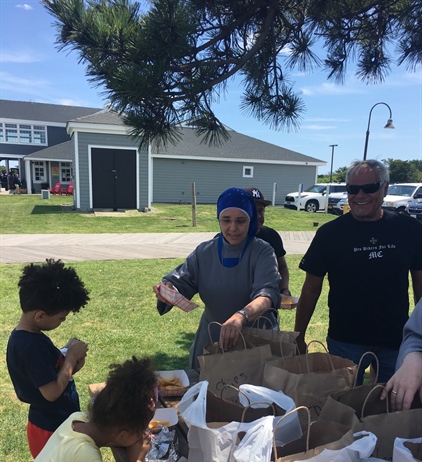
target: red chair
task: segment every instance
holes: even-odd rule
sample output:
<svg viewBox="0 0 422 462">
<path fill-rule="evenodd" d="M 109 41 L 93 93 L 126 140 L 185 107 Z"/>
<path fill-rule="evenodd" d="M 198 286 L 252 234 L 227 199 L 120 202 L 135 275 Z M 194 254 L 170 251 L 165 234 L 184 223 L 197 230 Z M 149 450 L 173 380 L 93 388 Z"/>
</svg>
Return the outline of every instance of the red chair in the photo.
<svg viewBox="0 0 422 462">
<path fill-rule="evenodd" d="M 50 194 L 56 195 L 60 194 L 61 187 L 60 183 L 56 183 L 56 184 L 53 189 L 49 188 L 50 192 Z"/>
<path fill-rule="evenodd" d="M 60 194 L 67 195 L 73 195 L 73 190 L 74 188 L 73 183 L 70 183 L 67 188 L 61 188 L 60 190 Z"/>
</svg>

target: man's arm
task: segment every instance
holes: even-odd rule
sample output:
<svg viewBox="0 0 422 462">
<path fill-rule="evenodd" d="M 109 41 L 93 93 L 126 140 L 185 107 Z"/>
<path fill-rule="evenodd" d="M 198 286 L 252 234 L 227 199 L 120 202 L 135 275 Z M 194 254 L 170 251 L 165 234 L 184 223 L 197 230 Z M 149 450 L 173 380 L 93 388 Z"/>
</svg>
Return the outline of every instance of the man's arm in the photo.
<svg viewBox="0 0 422 462">
<path fill-rule="evenodd" d="M 280 282 L 280 290 L 282 294 L 287 295 L 291 295 L 289 288 L 289 273 L 286 260 L 284 256 L 277 258 L 278 265 L 278 269 L 281 277 L 282 278 Z"/>
<path fill-rule="evenodd" d="M 417 304 L 422 297 L 422 270 L 411 270 L 412 284 L 414 297 L 414 301 L 415 305 Z"/>
<path fill-rule="evenodd" d="M 302 289 L 296 312 L 295 326 L 294 330 L 300 333 L 296 339 L 301 354 L 306 352 L 305 334 L 309 323 L 311 319 L 321 292 L 324 277 L 315 276 L 309 273 L 306 273 L 306 278 L 304 283 Z"/>
</svg>

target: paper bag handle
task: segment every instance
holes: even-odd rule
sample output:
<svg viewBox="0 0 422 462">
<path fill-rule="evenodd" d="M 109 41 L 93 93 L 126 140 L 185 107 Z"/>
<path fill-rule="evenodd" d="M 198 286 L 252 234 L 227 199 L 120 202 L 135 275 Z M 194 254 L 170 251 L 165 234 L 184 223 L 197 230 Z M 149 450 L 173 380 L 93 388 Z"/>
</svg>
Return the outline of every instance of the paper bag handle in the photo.
<svg viewBox="0 0 422 462">
<path fill-rule="evenodd" d="M 308 373 L 310 373 L 309 361 L 308 357 L 309 351 L 309 346 L 313 343 L 317 343 L 321 345 L 324 349 L 326 353 L 332 369 L 333 372 L 334 370 L 334 366 L 329 353 L 326 346 L 321 342 L 317 340 L 313 340 L 309 342 L 306 349 L 306 360 Z"/>
<path fill-rule="evenodd" d="M 375 389 L 380 388 L 385 389 L 385 387 L 383 385 L 379 384 L 374 387 L 370 391 L 367 395 L 362 406 L 361 414 L 360 419 L 363 419 L 364 415 L 364 410 L 370 395 L 372 394 Z M 389 411 L 389 406 L 388 399 L 385 399 L 386 408 L 386 412 L 388 415 Z"/>
<path fill-rule="evenodd" d="M 284 357 L 283 353 L 282 344 L 284 336 L 289 336 L 293 337 L 293 342 L 295 345 L 297 354 L 299 357 L 299 363 L 301 354 L 300 353 L 299 348 L 296 341 L 296 337 L 294 337 L 294 335 L 295 331 L 292 332 L 283 332 L 280 338 L 279 344 L 280 346 L 280 355 L 283 362 L 284 362 Z"/>
<path fill-rule="evenodd" d="M 358 364 L 354 381 L 353 388 L 356 388 L 357 379 L 358 377 L 358 373 L 360 369 L 363 358 L 367 355 L 372 355 L 375 359 L 377 366 L 377 370 L 375 378 L 374 384 L 376 384 L 378 380 L 379 368 L 379 362 L 378 358 L 376 354 L 370 351 L 366 351 L 361 357 Z"/>
<path fill-rule="evenodd" d="M 243 395 L 247 401 L 249 405 L 251 404 L 250 401 L 249 397 L 242 391 L 234 386 L 230 384 L 225 384 L 222 388 L 220 394 L 220 398 L 223 399 L 223 393 L 224 389 L 229 388 L 233 389 L 237 392 Z"/>
<path fill-rule="evenodd" d="M 277 450 L 275 436 L 275 432 L 280 422 L 290 415 L 301 410 L 305 410 L 307 414 L 307 423 L 306 448 L 306 452 L 310 451 L 309 450 L 310 433 L 311 419 L 311 415 L 309 409 L 305 406 L 299 406 L 294 409 L 284 414 L 278 421 L 274 426 L 273 433 L 273 443 L 274 459 L 276 462 L 277 458 Z"/>
<path fill-rule="evenodd" d="M 273 412 L 274 417 L 276 414 L 276 412 L 275 407 L 273 403 L 265 402 L 253 402 L 255 403 L 251 403 L 244 407 L 241 418 L 241 423 L 244 423 L 244 418 L 248 410 L 253 408 L 254 405 L 260 405 L 264 404 L 271 407 Z"/>
<path fill-rule="evenodd" d="M 210 331 L 210 326 L 213 324 L 215 324 L 221 327 L 222 327 L 222 324 L 216 321 L 213 321 L 208 324 L 208 332 L 211 344 L 212 343 L 213 343 Z M 246 351 L 247 347 L 246 342 L 244 337 L 241 331 L 239 329 L 238 331 L 243 341 L 244 348 Z M 220 348 L 223 354 L 224 354 L 224 350 L 221 348 Z"/>
<path fill-rule="evenodd" d="M 278 316 L 278 310 L 274 308 L 270 308 L 261 315 L 254 320 L 251 327 L 253 333 L 253 329 L 258 329 L 257 325 L 256 327 L 257 321 L 259 321 L 261 319 L 266 319 L 264 320 L 270 321 L 270 319 L 269 318 L 265 316 L 268 312 L 274 311 L 276 315 L 277 318 Z M 280 327 L 278 323 L 277 326 L 277 330 L 273 329 L 269 329 L 276 332 L 280 332 Z"/>
</svg>

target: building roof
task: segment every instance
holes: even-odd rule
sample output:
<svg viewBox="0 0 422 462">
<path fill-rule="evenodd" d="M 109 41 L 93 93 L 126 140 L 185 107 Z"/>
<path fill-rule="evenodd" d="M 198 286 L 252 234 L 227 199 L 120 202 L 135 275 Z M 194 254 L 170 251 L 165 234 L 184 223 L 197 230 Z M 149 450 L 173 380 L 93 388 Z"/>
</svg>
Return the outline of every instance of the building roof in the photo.
<svg viewBox="0 0 422 462">
<path fill-rule="evenodd" d="M 70 106 L 42 103 L 18 101 L 6 100 L 0 99 L 0 118 L 9 120 L 13 119 L 18 120 L 39 121 L 66 124 L 69 120 L 85 116 L 103 110 L 100 108 L 95 108 L 75 106 Z"/>
<path fill-rule="evenodd" d="M 256 160 L 300 164 L 306 163 L 316 165 L 326 165 L 325 161 L 263 141 L 237 132 L 227 126 L 226 128 L 231 138 L 220 146 L 210 146 L 201 142 L 201 137 L 197 136 L 194 128 L 184 125 L 180 127 L 181 140 L 175 145 L 170 143 L 166 145 L 154 143 L 151 149 L 152 156 L 163 156 L 179 158 L 194 158 L 223 160 L 238 159 L 256 161 Z M 99 130 L 115 130 L 121 129 L 128 133 L 129 129 L 124 123 L 122 118 L 117 112 L 103 110 L 68 122 L 68 134 L 70 126 L 72 132 L 81 130 L 86 131 L 95 131 L 95 124 Z"/>
<path fill-rule="evenodd" d="M 70 140 L 65 142 L 48 147 L 25 156 L 24 158 L 32 160 L 53 161 L 53 160 L 60 161 L 72 161 L 73 157 L 73 142 L 74 141 Z"/>
<path fill-rule="evenodd" d="M 161 156 L 190 157 L 203 157 L 217 159 L 241 159 L 254 161 L 255 160 L 318 164 L 325 165 L 325 161 L 284 148 L 249 136 L 237 132 L 229 128 L 230 139 L 219 146 L 209 146 L 201 142 L 201 138 L 196 136 L 194 128 L 182 127 L 181 132 L 182 140 L 175 145 L 160 146 L 154 145 L 151 151 L 152 155 Z"/>
<path fill-rule="evenodd" d="M 70 123 L 77 123 L 98 124 L 104 124 L 125 126 L 121 116 L 117 113 L 113 111 L 107 109 L 103 109 L 96 112 L 73 119 L 68 121 Z"/>
</svg>

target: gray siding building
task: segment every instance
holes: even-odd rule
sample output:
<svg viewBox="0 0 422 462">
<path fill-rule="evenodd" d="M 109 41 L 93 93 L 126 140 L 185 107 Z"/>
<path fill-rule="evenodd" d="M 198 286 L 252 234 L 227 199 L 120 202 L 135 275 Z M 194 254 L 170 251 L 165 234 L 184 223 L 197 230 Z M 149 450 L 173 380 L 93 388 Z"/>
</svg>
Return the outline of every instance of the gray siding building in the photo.
<svg viewBox="0 0 422 462">
<path fill-rule="evenodd" d="M 282 205 L 287 193 L 296 190 L 301 182 L 306 187 L 316 182 L 318 167 L 326 165 L 325 161 L 241 134 L 227 127 L 231 139 L 220 146 L 208 146 L 196 137 L 195 130 L 187 126 L 180 126 L 181 140 L 174 145 L 153 144 L 139 149 L 140 141 L 130 136 L 130 131 L 119 115 L 111 111 L 86 108 L 87 113 L 66 119 L 66 137 L 54 139 L 61 142 L 23 154 L 28 182 L 32 185 L 32 192 L 38 193 L 42 185 L 33 167 L 43 165 L 48 173 L 48 182 L 51 186 L 66 179 L 74 185 L 74 207 L 80 211 L 133 209 L 143 210 L 150 207 L 152 203 L 191 203 L 193 186 L 197 203 L 215 203 L 220 193 L 230 187 L 258 187 L 274 205 Z M 14 102 L 24 111 L 25 105 L 40 104 Z M 69 179 L 63 166 L 71 167 L 71 175 Z"/>
</svg>

